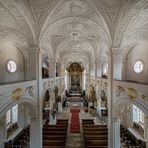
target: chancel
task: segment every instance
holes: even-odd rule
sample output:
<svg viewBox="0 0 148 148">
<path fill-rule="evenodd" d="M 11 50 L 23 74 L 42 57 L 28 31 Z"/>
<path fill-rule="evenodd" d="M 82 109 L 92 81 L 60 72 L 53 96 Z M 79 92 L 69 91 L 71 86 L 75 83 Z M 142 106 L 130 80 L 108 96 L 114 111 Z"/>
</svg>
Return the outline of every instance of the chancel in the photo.
<svg viewBox="0 0 148 148">
<path fill-rule="evenodd" d="M 0 0 L 0 148 L 148 148 L 148 49 L 148 0 Z"/>
</svg>

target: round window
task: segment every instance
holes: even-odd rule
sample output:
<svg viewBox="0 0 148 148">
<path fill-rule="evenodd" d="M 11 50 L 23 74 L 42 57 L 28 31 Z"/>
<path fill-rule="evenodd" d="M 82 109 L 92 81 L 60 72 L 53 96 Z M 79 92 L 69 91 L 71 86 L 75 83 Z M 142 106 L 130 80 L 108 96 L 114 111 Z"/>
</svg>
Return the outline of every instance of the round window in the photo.
<svg viewBox="0 0 148 148">
<path fill-rule="evenodd" d="M 144 69 L 144 63 L 141 61 L 136 61 L 134 65 L 134 71 L 137 73 L 141 73 Z"/>
<path fill-rule="evenodd" d="M 17 65 L 15 61 L 11 60 L 10 59 L 7 63 L 7 70 L 12 73 L 16 72 L 17 68 Z"/>
</svg>

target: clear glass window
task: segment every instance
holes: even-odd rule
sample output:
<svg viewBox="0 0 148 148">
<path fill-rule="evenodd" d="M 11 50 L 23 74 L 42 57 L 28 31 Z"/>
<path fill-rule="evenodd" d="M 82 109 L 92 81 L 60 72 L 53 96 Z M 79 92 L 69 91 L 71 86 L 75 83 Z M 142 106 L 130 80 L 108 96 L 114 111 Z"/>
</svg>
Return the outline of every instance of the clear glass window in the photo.
<svg viewBox="0 0 148 148">
<path fill-rule="evenodd" d="M 6 124 L 10 124 L 11 122 L 11 110 L 8 110 L 6 114 Z"/>
<path fill-rule="evenodd" d="M 133 105 L 133 121 L 137 123 L 141 123 L 141 125 L 144 125 L 144 112 L 137 107 L 138 106 Z"/>
<path fill-rule="evenodd" d="M 141 73 L 144 69 L 144 65 L 142 61 L 137 61 L 136 63 L 135 61 L 134 67 L 134 71 L 137 73 Z"/>
<path fill-rule="evenodd" d="M 17 65 L 15 61 L 11 60 L 10 59 L 7 63 L 7 70 L 12 73 L 16 72 L 17 68 Z"/>
<path fill-rule="evenodd" d="M 10 123 L 14 123 L 18 121 L 18 105 L 13 106 L 10 110 L 9 109 L 6 113 L 6 123 L 9 127 Z"/>
<path fill-rule="evenodd" d="M 108 64 L 105 64 L 103 67 L 103 75 L 107 75 L 108 73 Z"/>
</svg>

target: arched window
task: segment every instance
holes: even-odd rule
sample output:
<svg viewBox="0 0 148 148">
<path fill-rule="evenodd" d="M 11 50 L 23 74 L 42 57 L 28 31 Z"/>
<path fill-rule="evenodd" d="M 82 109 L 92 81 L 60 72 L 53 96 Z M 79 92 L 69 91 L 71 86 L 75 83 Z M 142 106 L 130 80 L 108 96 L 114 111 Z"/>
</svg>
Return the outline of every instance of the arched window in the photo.
<svg viewBox="0 0 148 148">
<path fill-rule="evenodd" d="M 14 123 L 18 121 L 18 105 L 16 105 L 11 108 L 13 109 L 8 110 L 6 114 L 6 123 L 9 127 L 9 125 Z"/>
<path fill-rule="evenodd" d="M 144 69 L 144 63 L 141 61 L 139 60 L 135 62 L 134 67 L 134 71 L 137 73 L 141 73 Z"/>
<path fill-rule="evenodd" d="M 108 64 L 104 64 L 103 69 L 103 75 L 107 75 L 108 73 Z"/>
<path fill-rule="evenodd" d="M 144 112 L 137 107 L 138 106 L 133 105 L 133 122 L 140 123 L 142 125 L 144 125 Z"/>
</svg>

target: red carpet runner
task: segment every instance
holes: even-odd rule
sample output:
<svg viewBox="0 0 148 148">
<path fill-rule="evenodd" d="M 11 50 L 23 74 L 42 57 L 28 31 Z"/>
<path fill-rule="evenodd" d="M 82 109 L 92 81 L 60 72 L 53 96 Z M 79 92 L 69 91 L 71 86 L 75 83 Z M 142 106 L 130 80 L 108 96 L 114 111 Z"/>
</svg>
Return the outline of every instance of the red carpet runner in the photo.
<svg viewBox="0 0 148 148">
<path fill-rule="evenodd" d="M 80 109 L 71 109 L 70 112 L 72 113 L 71 118 L 71 122 L 70 133 L 80 133 L 80 128 L 79 115 Z"/>
</svg>

